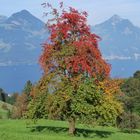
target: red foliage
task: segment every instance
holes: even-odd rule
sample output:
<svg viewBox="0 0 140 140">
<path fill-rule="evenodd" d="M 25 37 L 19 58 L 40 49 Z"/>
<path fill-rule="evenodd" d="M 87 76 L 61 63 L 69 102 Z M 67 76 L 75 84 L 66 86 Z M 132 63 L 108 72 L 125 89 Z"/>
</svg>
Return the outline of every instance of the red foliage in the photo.
<svg viewBox="0 0 140 140">
<path fill-rule="evenodd" d="M 53 66 L 54 68 L 55 63 L 57 63 L 57 67 L 62 66 L 57 62 L 52 62 L 53 60 L 53 52 L 57 51 L 61 51 L 61 48 L 64 47 L 71 46 L 75 48 L 75 52 L 70 56 L 66 56 L 61 60 L 65 62 L 66 67 L 65 68 L 69 74 L 82 73 L 86 72 L 91 76 L 96 77 L 100 75 L 104 78 L 109 76 L 110 72 L 110 65 L 106 63 L 104 59 L 103 59 L 100 51 L 98 47 L 98 42 L 100 38 L 96 35 L 92 33 L 91 34 L 90 28 L 87 24 L 87 13 L 85 12 L 79 12 L 75 9 L 70 7 L 68 12 L 63 10 L 62 9 L 62 13 L 59 17 L 59 15 L 56 9 L 52 9 L 52 14 L 56 17 L 48 21 L 47 26 L 50 32 L 50 34 L 49 41 L 44 44 L 44 47 L 43 52 L 40 58 L 40 63 L 46 73 L 48 73 Z M 62 3 L 60 7 L 62 8 Z"/>
</svg>

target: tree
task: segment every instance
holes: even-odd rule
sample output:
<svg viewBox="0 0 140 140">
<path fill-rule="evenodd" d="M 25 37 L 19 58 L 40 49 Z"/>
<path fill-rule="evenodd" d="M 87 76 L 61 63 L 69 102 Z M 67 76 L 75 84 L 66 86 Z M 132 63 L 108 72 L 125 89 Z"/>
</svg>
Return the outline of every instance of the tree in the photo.
<svg viewBox="0 0 140 140">
<path fill-rule="evenodd" d="M 46 74 L 50 73 L 50 71 L 59 73 L 68 76 L 72 78 L 80 74 L 82 74 L 99 79 L 99 78 L 103 79 L 109 76 L 110 72 L 110 65 L 106 63 L 107 62 L 103 59 L 98 47 L 98 41 L 100 38 L 96 35 L 91 33 L 89 27 L 86 22 L 87 15 L 86 11 L 81 13 L 74 9 L 70 7 L 68 12 L 67 12 L 63 10 L 61 15 L 59 17 L 59 14 L 56 9 L 53 9 L 51 5 L 47 5 L 52 8 L 52 12 L 51 13 L 56 17 L 48 21 L 47 25 L 49 32 L 50 30 L 50 43 L 48 42 L 45 43 L 43 52 L 40 58 L 40 63 L 45 73 Z M 52 20 L 52 25 L 51 23 Z"/>
<path fill-rule="evenodd" d="M 124 94 L 123 98 L 120 100 L 122 100 L 124 104 L 125 110 L 130 112 L 133 113 L 133 112 L 139 114 L 140 114 L 140 101 L 139 103 L 140 97 L 140 79 L 138 77 L 138 73 L 137 71 L 134 75 L 134 77 L 129 78 L 125 80 L 121 87 L 122 91 Z"/>
<path fill-rule="evenodd" d="M 22 94 L 18 96 L 14 105 L 12 116 L 12 118 L 20 118 L 24 117 L 25 114 L 27 110 L 28 100 L 28 98 L 26 94 L 22 93 Z"/>
<path fill-rule="evenodd" d="M 48 114 L 45 108 L 46 99 L 47 93 L 47 88 L 46 84 L 47 80 L 46 77 L 48 76 L 43 76 L 37 84 L 33 86 L 31 91 L 30 93 L 31 99 L 28 105 L 28 111 L 26 113 L 26 118 L 34 119 L 35 121 L 39 118 L 47 118 L 47 114 Z"/>
<path fill-rule="evenodd" d="M 106 124 L 111 122 L 115 120 L 117 115 L 121 112 L 121 105 L 114 98 L 112 93 L 108 94 L 106 89 L 108 88 L 106 84 L 99 85 L 107 80 L 110 84 L 109 76 L 110 72 L 110 65 L 103 59 L 98 46 L 98 41 L 100 38 L 96 35 L 91 33 L 90 29 L 86 22 L 87 22 L 87 12 L 79 12 L 73 8 L 70 7 L 68 12 L 64 10 L 61 2 L 60 6 L 63 12 L 59 15 L 58 11 L 49 4 L 43 3 L 44 6 L 48 5 L 52 9 L 51 13 L 55 16 L 53 19 L 48 20 L 47 26 L 50 33 L 49 41 L 43 44 L 43 52 L 40 58 L 40 63 L 44 71 L 43 77 L 40 82 L 39 91 L 44 91 L 40 93 L 46 94 L 45 108 L 48 114 L 48 117 L 53 118 L 62 117 L 68 120 L 69 124 L 69 134 L 73 135 L 75 132 L 75 125 L 76 121 L 80 120 L 87 123 L 91 124 L 97 122 L 102 123 L 106 122 Z M 39 92 L 36 90 L 32 92 L 32 94 L 34 101 L 38 96 Z"/>
<path fill-rule="evenodd" d="M 123 94 L 123 96 L 121 96 L 120 100 L 123 104 L 124 108 L 124 112 L 119 118 L 118 126 L 123 130 L 128 130 L 126 131 L 132 132 L 132 130 L 138 128 L 140 123 L 140 116 L 139 118 L 140 112 L 140 101 L 139 103 L 140 99 L 140 71 L 136 71 L 133 76 L 133 77 L 128 78 L 124 80 L 123 85 L 122 83 L 121 87 Z"/>
<path fill-rule="evenodd" d="M 31 94 L 30 94 L 32 90 L 33 86 L 30 80 L 28 80 L 25 85 L 21 95 L 17 96 L 16 100 L 14 106 L 15 104 L 15 108 L 13 108 L 13 112 L 12 117 L 15 118 L 20 118 L 25 117 L 27 116 L 26 112 L 27 114 L 28 105 L 32 98 L 31 99 Z"/>
<path fill-rule="evenodd" d="M 123 112 L 125 113 L 121 114 L 120 118 L 120 122 L 119 122 L 118 126 L 122 131 L 126 131 L 127 132 L 132 133 L 134 129 L 136 129 L 140 128 L 140 116 L 137 115 L 137 114 L 129 112 Z"/>
<path fill-rule="evenodd" d="M 134 73 L 133 77 L 139 79 L 140 79 L 140 70 L 138 70 Z"/>
<path fill-rule="evenodd" d="M 13 93 L 9 96 L 8 95 L 7 102 L 8 103 L 14 105 L 16 101 L 18 96 L 19 96 L 19 93 L 15 93 L 17 92 Z"/>
<path fill-rule="evenodd" d="M 0 88 L 0 100 L 3 100 L 1 101 L 6 102 L 8 96 L 2 88 Z"/>
<path fill-rule="evenodd" d="M 30 93 L 32 89 L 33 86 L 31 81 L 29 80 L 28 80 L 25 85 L 23 91 L 23 93 L 27 95 L 28 101 L 32 100 L 31 99 Z"/>
<path fill-rule="evenodd" d="M 5 103 L 3 103 L 1 107 L 2 109 L 7 110 L 8 110 L 7 104 Z"/>
</svg>

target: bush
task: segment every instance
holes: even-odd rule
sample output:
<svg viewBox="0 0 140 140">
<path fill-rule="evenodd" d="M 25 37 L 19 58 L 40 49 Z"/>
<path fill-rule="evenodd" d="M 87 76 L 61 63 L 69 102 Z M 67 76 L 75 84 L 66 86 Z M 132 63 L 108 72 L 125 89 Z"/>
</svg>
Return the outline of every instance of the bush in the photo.
<svg viewBox="0 0 140 140">
<path fill-rule="evenodd" d="M 13 119 L 20 119 L 21 117 L 20 113 L 21 114 L 20 112 L 19 114 L 19 110 L 14 106 L 11 111 L 11 116 L 9 116 Z"/>
<path fill-rule="evenodd" d="M 8 109 L 7 112 L 7 117 L 8 119 L 11 118 L 11 114 L 12 116 L 11 112 L 12 113 L 10 109 Z"/>
<path fill-rule="evenodd" d="M 117 121 L 118 124 L 118 126 L 123 132 L 127 132 L 131 133 L 135 130 L 133 129 L 136 129 L 140 127 L 140 116 L 136 115 L 138 114 L 127 112 L 123 113 L 118 119 L 118 123 Z"/>
<path fill-rule="evenodd" d="M 8 110 L 8 108 L 6 104 L 5 103 L 3 104 L 2 105 L 1 107 L 3 108 L 1 109 Z"/>
</svg>

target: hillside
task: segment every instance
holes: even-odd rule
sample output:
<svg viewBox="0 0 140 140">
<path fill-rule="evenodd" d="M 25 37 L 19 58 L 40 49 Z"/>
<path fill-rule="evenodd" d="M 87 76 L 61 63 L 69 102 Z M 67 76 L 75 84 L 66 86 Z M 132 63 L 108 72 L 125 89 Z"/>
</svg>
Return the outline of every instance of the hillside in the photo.
<svg viewBox="0 0 140 140">
<path fill-rule="evenodd" d="M 11 111 L 13 107 L 13 106 L 7 103 L 0 101 L 0 118 L 4 119 L 8 118 L 8 115 L 9 111 L 2 108 L 2 107 L 4 103 L 7 107 L 7 109 L 9 109 Z"/>
</svg>

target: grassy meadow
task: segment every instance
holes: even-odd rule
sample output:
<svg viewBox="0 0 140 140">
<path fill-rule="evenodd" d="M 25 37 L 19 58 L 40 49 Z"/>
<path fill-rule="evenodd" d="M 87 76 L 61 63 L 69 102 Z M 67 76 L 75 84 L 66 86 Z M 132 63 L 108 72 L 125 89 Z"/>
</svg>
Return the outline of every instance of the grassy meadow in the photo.
<svg viewBox="0 0 140 140">
<path fill-rule="evenodd" d="M 8 110 L 3 109 L 2 106 L 4 103 L 7 107 L 7 109 L 12 110 L 12 108 L 13 106 L 7 103 L 5 103 L 1 101 L 0 102 L 0 118 L 3 119 L 7 119 L 8 117 L 8 112 L 9 114 Z"/>
<path fill-rule="evenodd" d="M 77 127 L 77 131 L 75 136 L 69 136 L 67 130 L 68 132 L 67 122 L 62 121 L 44 120 L 40 120 L 35 124 L 26 120 L 5 120 L 1 119 L 0 122 L 0 140 L 140 140 L 140 131 L 138 130 L 131 134 L 127 133 L 120 132 L 120 130 L 112 127 L 99 127 L 92 128 L 82 125 L 78 125 Z"/>
</svg>

